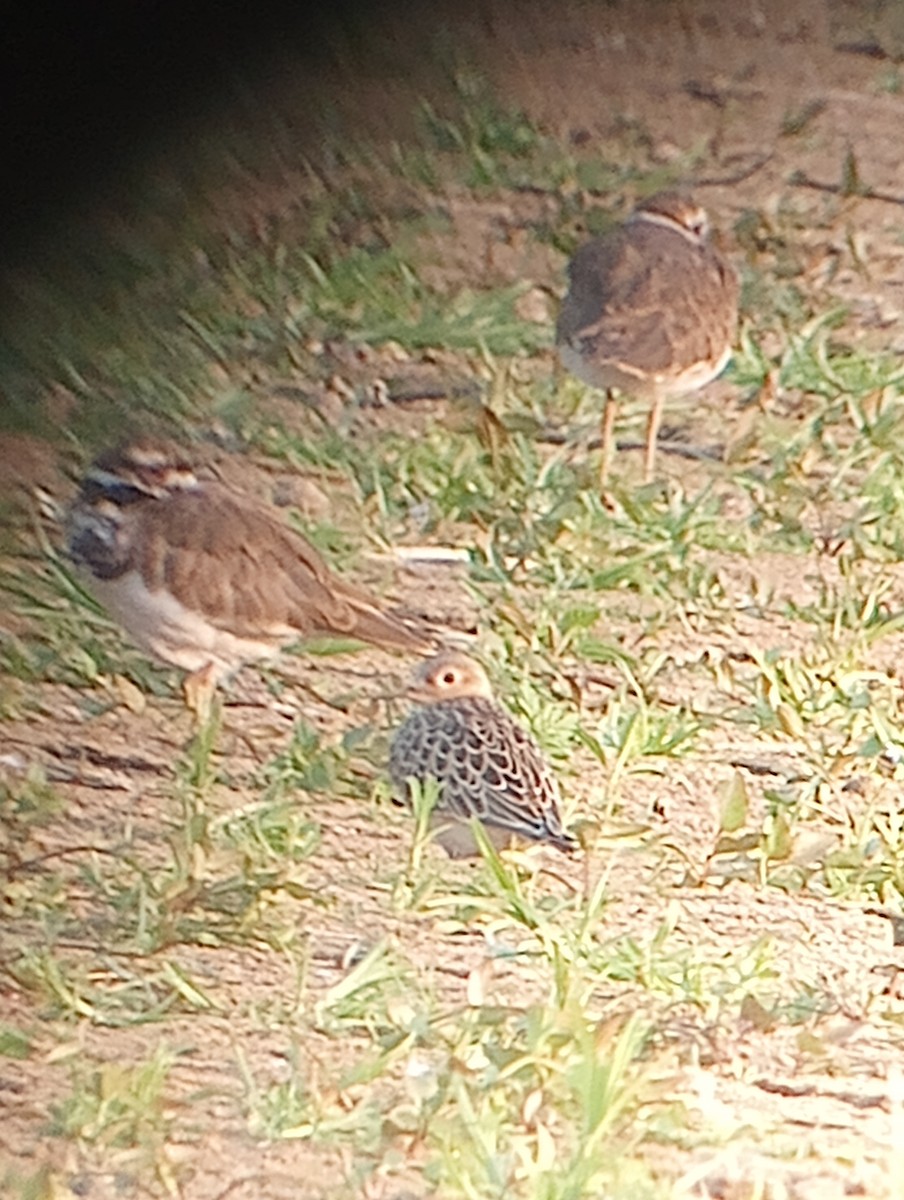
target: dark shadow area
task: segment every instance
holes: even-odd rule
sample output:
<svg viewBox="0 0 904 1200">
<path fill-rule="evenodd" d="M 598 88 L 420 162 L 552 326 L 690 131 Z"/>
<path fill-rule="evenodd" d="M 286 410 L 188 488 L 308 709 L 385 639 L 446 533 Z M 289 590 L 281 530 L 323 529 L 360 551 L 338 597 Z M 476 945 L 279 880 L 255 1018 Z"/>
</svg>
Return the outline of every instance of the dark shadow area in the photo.
<svg viewBox="0 0 904 1200">
<path fill-rule="evenodd" d="M 6 184 L 6 200 L 0 248 L 7 263 L 26 263 L 32 241 L 60 224 L 72 210 L 162 149 L 182 124 L 241 100 L 245 84 L 264 75 L 272 58 L 292 59 L 300 72 L 330 65 L 337 45 L 367 42 L 360 32 L 388 6 L 347 1 L 320 6 L 276 0 L 252 4 L 135 0 L 81 5 L 15 3 L 3 5 L 0 47 L 0 151 Z"/>
</svg>

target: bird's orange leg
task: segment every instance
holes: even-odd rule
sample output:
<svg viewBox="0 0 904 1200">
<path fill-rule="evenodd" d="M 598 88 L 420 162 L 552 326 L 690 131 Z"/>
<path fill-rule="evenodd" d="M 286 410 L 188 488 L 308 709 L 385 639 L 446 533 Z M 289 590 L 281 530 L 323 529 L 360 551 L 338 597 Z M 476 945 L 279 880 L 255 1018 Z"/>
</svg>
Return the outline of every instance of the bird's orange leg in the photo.
<svg viewBox="0 0 904 1200">
<path fill-rule="evenodd" d="M 658 392 L 654 397 L 648 420 L 644 464 L 644 482 L 648 483 L 652 481 L 654 471 L 658 436 L 662 416 L 664 397 Z"/>
<path fill-rule="evenodd" d="M 601 457 L 599 478 L 601 494 L 605 494 L 614 446 L 614 440 L 613 436 L 616 411 L 616 403 L 611 389 L 606 389 L 604 393 L 604 400 L 600 426 L 601 436 Z"/>
</svg>

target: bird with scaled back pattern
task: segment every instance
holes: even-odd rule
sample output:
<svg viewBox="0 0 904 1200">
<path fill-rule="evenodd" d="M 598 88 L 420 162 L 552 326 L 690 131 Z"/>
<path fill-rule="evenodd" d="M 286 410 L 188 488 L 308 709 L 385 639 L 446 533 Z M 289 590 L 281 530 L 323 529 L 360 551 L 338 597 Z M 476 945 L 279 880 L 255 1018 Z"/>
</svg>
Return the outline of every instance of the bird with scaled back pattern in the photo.
<svg viewBox="0 0 904 1200">
<path fill-rule="evenodd" d="M 559 788 L 548 762 L 532 736 L 494 700 L 488 677 L 480 664 L 458 651 L 446 650 L 422 663 L 416 670 L 410 696 L 418 703 L 394 736 L 391 747 L 389 770 L 393 786 L 404 799 L 409 797 L 409 780 L 435 779 L 441 788 L 432 818 L 437 840 L 451 857 L 467 857 L 479 853 L 470 822 L 476 818 L 497 850 L 509 844 L 514 836 L 552 845 L 568 853 L 578 848 L 578 842 L 561 824 Z"/>
</svg>

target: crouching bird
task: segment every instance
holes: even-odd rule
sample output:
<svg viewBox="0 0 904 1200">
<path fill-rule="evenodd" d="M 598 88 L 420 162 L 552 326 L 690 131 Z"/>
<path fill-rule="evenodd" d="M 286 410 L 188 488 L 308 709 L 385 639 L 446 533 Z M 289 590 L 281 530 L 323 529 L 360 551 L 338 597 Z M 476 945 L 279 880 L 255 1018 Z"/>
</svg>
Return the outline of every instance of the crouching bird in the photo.
<svg viewBox="0 0 904 1200">
<path fill-rule="evenodd" d="M 389 770 L 393 786 L 403 799 L 409 799 L 411 778 L 421 783 L 432 777 L 440 786 L 439 797 L 431 818 L 437 840 L 451 857 L 467 857 L 479 853 L 471 824 L 472 817 L 478 821 L 497 850 L 509 844 L 514 836 L 553 845 L 566 853 L 576 850 L 579 842 L 562 827 L 559 788 L 547 760 L 530 734 L 494 700 L 487 674 L 477 662 L 457 651 L 444 651 L 419 665 L 409 695 L 418 703 L 396 733 L 391 744 Z"/>
</svg>

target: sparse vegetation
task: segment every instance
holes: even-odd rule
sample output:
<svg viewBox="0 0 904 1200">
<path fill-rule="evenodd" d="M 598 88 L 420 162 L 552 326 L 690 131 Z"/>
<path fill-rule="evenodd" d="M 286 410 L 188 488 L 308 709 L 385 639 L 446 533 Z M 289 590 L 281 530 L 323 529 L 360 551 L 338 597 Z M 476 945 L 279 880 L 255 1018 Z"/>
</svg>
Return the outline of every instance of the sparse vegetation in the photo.
<svg viewBox="0 0 904 1200">
<path fill-rule="evenodd" d="M 825 1022 L 855 1012 L 892 1059 L 900 1060 L 900 1006 L 863 967 L 865 907 L 900 912 L 904 890 L 904 734 L 900 728 L 904 459 L 898 359 L 857 336 L 857 315 L 808 279 L 806 230 L 843 218 L 789 193 L 778 206 L 746 209 L 733 233 L 744 254 L 744 322 L 724 401 L 700 399 L 666 417 L 689 432 L 652 486 L 638 486 L 636 455 L 621 453 L 605 505 L 595 491 L 598 396 L 553 374 L 550 320 L 531 318 L 527 293 L 559 286 L 548 262 L 611 216 L 598 195 L 653 191 L 705 159 L 699 142 L 662 167 L 646 130 L 625 117 L 606 147 L 562 140 L 469 71 L 456 72 L 452 101 L 422 100 L 414 140 L 383 149 L 345 144 L 307 172 L 292 209 L 250 231 L 186 222 L 184 236 L 107 246 L 91 284 L 40 271 L 21 283 L 22 318 L 10 325 L 2 377 L 11 428 L 35 428 L 50 395 L 67 397 L 65 441 L 80 459 L 136 421 L 236 451 L 250 487 L 303 477 L 328 503 L 289 514 L 341 569 L 389 573 L 386 548 L 405 543 L 467 549 L 467 575 L 421 593 L 415 576 L 400 579 L 405 601 L 477 612 L 482 653 L 507 701 L 554 761 L 584 854 L 575 861 L 531 849 L 449 864 L 430 842 L 431 787 L 415 789 L 413 815 L 393 805 L 385 778 L 386 745 L 407 664 L 310 646 L 269 672 L 244 671 L 203 729 L 192 733 L 172 679 L 128 646 L 60 559 L 54 522 L 31 510 L 0 563 L 0 824 L 4 917 L 0 1056 L 34 1094 L 15 1129 L 48 1156 L 0 1167 L 0 1191 L 23 1199 L 80 1192 L 82 1174 L 124 1195 L 197 1196 L 185 1152 L 213 1137 L 312 1177 L 305 1195 L 550 1200 L 737 1194 L 707 1181 L 701 1155 L 734 1143 L 750 1158 L 749 1195 L 796 1195 L 764 1181 L 792 1156 L 831 1159 L 826 1142 L 792 1146 L 782 1116 L 748 1118 L 737 1092 L 775 1040 L 787 1062 L 846 1061 Z M 788 107 L 784 142 L 810 135 L 825 106 Z M 623 440 L 633 441 L 645 412 L 625 398 Z M 853 272 L 865 269 L 848 234 L 836 249 Z M 515 273 L 490 261 L 512 243 L 522 247 Z M 455 243 L 467 235 L 470 272 L 464 277 Z"/>
</svg>

